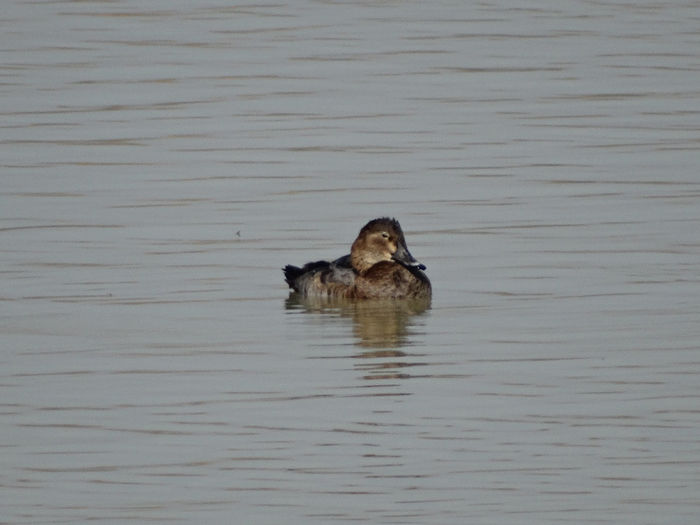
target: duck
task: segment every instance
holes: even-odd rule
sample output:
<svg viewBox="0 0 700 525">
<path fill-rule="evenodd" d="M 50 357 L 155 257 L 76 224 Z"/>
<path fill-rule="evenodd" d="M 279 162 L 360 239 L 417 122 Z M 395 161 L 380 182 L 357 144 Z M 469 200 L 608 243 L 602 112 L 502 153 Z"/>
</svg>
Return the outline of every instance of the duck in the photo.
<svg viewBox="0 0 700 525">
<path fill-rule="evenodd" d="M 285 281 L 293 291 L 304 297 L 320 297 L 350 299 L 431 299 L 432 289 L 430 281 L 424 272 L 426 266 L 414 258 L 407 247 L 404 235 L 399 223 L 395 218 L 381 217 L 370 221 L 363 226 L 351 247 L 350 253 L 331 261 L 323 260 L 307 263 L 301 267 L 286 265 L 283 269 Z"/>
</svg>

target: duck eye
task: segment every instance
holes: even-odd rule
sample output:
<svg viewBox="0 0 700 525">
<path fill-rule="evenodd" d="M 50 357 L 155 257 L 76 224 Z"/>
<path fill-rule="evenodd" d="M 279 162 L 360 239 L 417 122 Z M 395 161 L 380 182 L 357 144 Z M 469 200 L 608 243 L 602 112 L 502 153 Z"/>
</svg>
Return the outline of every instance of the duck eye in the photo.
<svg viewBox="0 0 700 525">
<path fill-rule="evenodd" d="M 381 234 L 383 238 L 388 239 L 390 238 L 390 235 L 386 232 L 382 232 Z"/>
</svg>

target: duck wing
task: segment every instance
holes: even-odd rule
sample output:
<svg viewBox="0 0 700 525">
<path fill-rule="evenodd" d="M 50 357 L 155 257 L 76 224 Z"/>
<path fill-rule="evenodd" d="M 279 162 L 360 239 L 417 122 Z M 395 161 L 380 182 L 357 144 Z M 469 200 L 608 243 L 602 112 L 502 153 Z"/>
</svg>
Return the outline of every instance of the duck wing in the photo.
<svg viewBox="0 0 700 525">
<path fill-rule="evenodd" d="M 346 255 L 331 262 L 322 260 L 308 263 L 301 268 L 290 265 L 285 266 L 283 270 L 287 284 L 293 289 L 304 294 L 321 293 L 330 289 L 335 289 L 339 287 L 350 287 L 355 283 L 356 274 L 350 263 L 350 256 Z"/>
</svg>

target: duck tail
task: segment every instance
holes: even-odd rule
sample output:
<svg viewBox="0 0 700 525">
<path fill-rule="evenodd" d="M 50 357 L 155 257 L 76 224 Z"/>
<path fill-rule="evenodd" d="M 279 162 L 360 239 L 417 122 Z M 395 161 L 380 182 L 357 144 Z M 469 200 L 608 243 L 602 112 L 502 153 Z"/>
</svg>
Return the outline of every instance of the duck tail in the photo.
<svg viewBox="0 0 700 525">
<path fill-rule="evenodd" d="M 288 284 L 291 289 L 296 289 L 295 283 L 298 278 L 303 274 L 303 269 L 292 265 L 286 265 L 283 269 L 284 274 L 286 283 Z"/>
</svg>

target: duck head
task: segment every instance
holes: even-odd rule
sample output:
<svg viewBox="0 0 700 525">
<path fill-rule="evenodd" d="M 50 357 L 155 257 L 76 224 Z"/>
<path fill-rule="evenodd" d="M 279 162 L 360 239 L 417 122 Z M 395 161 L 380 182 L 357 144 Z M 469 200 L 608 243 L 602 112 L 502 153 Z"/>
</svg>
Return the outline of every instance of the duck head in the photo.
<svg viewBox="0 0 700 525">
<path fill-rule="evenodd" d="M 400 224 L 397 220 L 388 218 L 378 218 L 367 223 L 361 230 L 351 249 L 351 258 L 352 266 L 361 273 L 366 271 L 375 264 L 384 261 L 392 261 L 407 267 L 423 270 L 427 267 L 413 257 L 408 249 Z"/>
</svg>

